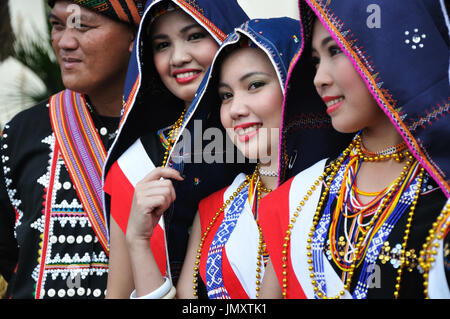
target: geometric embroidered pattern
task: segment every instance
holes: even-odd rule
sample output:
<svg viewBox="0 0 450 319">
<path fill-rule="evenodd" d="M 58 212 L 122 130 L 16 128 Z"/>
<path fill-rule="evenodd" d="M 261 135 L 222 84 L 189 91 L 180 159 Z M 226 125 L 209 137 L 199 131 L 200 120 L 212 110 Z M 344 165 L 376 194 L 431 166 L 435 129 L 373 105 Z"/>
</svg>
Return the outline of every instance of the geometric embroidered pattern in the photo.
<svg viewBox="0 0 450 319">
<path fill-rule="evenodd" d="M 244 209 L 245 203 L 248 197 L 248 186 L 246 186 L 235 198 L 228 209 L 225 210 L 224 214 L 224 218 L 213 240 L 209 249 L 206 265 L 206 286 L 208 294 L 208 298 L 213 299 L 231 299 L 223 283 L 222 266 L 222 251 L 235 227 L 238 219 Z"/>
</svg>

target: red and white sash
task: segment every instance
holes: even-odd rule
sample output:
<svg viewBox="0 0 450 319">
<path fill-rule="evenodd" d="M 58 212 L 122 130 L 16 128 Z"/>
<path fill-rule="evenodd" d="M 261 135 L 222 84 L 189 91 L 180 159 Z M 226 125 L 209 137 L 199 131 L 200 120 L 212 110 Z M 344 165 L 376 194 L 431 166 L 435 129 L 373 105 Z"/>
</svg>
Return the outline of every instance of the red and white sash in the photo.
<svg viewBox="0 0 450 319">
<path fill-rule="evenodd" d="M 283 285 L 283 271 L 281 250 L 283 246 L 285 233 L 292 218 L 300 202 L 313 184 L 323 172 L 326 164 L 326 159 L 324 159 L 294 177 L 279 188 L 276 192 L 263 199 L 265 211 L 270 205 L 264 201 L 273 201 L 278 203 L 277 209 L 269 213 L 265 213 L 261 222 L 264 236 L 267 244 L 272 263 L 276 272 L 280 285 Z M 314 298 L 314 288 L 311 282 L 309 267 L 306 256 L 307 252 L 306 248 L 308 236 L 313 223 L 313 218 L 321 195 L 322 183 L 313 193 L 305 203 L 292 229 L 289 244 L 287 268 L 287 298 L 299 299 L 306 298 Z M 343 288 L 343 284 L 326 257 L 324 255 L 324 263 L 327 286 L 330 295 L 337 295 Z M 351 295 L 347 292 L 343 298 L 351 298 Z"/>
<path fill-rule="evenodd" d="M 125 235 L 127 228 L 134 193 L 135 185 L 140 181 L 156 167 L 147 154 L 139 138 L 111 167 L 105 180 L 104 191 L 111 196 L 111 205 L 110 214 L 122 230 Z M 154 231 L 150 243 L 152 251 L 162 275 L 165 275 L 169 268 L 166 269 L 168 255 L 166 250 L 165 239 L 164 222 L 162 217 Z"/>
<path fill-rule="evenodd" d="M 231 299 L 239 299 L 256 298 L 256 266 L 258 253 L 259 237 L 259 232 L 250 205 L 247 200 L 245 205 L 228 240 L 222 250 L 222 271 L 224 286 L 228 294 Z M 224 189 L 213 194 L 200 202 L 199 209 L 202 232 L 203 234 L 216 213 L 237 189 L 246 179 L 245 174 L 239 174 L 228 188 Z M 224 213 L 222 213 L 215 222 L 204 242 L 200 262 L 200 274 L 206 286 L 206 271 L 211 271 L 211 269 L 206 269 L 206 261 L 208 257 L 208 251 L 215 236 L 221 224 L 224 220 Z M 265 267 L 261 267 L 260 275 L 263 276 Z M 226 209 L 227 210 L 233 204 L 229 204 Z"/>
</svg>

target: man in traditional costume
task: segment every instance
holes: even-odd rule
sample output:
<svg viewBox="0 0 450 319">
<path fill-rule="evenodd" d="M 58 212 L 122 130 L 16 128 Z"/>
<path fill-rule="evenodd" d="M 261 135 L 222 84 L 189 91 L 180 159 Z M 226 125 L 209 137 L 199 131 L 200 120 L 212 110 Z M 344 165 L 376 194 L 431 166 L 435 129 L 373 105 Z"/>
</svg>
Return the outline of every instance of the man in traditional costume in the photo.
<svg viewBox="0 0 450 319">
<path fill-rule="evenodd" d="M 137 27 L 140 21 L 144 5 L 144 0 L 124 1 L 73 1 L 54 0 L 48 2 L 52 8 L 49 17 L 52 28 L 52 44 L 58 59 L 64 84 L 67 89 L 20 113 L 4 126 L 1 140 L 2 176 L 0 184 L 0 273 L 9 281 L 7 298 L 103 298 L 105 294 L 109 254 L 107 229 L 103 215 L 102 188 L 102 171 L 106 153 L 115 137 L 122 107 L 122 94 L 129 60 L 132 50 Z"/>
</svg>

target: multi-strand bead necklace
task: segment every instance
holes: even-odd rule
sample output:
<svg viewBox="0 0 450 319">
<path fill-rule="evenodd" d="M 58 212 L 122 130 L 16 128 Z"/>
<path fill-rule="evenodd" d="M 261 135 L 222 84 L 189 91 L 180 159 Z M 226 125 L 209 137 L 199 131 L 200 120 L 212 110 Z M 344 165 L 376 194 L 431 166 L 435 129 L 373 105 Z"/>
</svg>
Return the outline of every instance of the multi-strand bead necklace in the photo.
<svg viewBox="0 0 450 319">
<path fill-rule="evenodd" d="M 420 267 L 424 270 L 423 276 L 424 282 L 423 281 L 425 299 L 429 299 L 428 289 L 428 285 L 429 273 L 433 265 L 436 260 L 437 251 L 440 247 L 439 241 L 440 241 L 448 235 L 449 228 L 450 224 L 450 203 L 447 203 L 435 222 L 433 223 L 425 242 L 422 247 L 419 258 L 419 263 Z"/>
<path fill-rule="evenodd" d="M 198 249 L 194 266 L 193 281 L 193 295 L 198 296 L 198 280 L 200 262 L 203 245 L 206 239 L 217 219 L 234 200 L 241 191 L 248 185 L 250 189 L 256 186 L 256 206 L 262 197 L 262 193 L 270 193 L 272 190 L 263 186 L 259 176 L 258 165 L 253 174 L 246 176 L 246 179 L 224 203 L 220 209 L 216 213 L 208 225 L 205 232 L 202 235 Z M 257 225 L 259 234 L 259 238 L 256 268 L 256 297 L 259 296 L 261 281 L 261 273 L 264 266 L 264 256 L 266 252 L 266 246 L 264 240 L 262 231 L 258 221 L 257 210 L 256 208 L 254 212 L 255 221 Z M 251 192 L 249 189 L 249 195 Z"/>
<path fill-rule="evenodd" d="M 282 291 L 283 297 L 287 297 L 288 278 L 287 273 L 287 262 L 290 239 L 294 225 L 306 202 L 319 187 L 321 183 L 326 183 L 313 218 L 313 225 L 308 234 L 306 250 L 308 267 L 313 288 L 318 297 L 324 299 L 333 298 L 337 299 L 345 295 L 345 292 L 350 290 L 352 278 L 359 262 L 363 260 L 371 239 L 376 232 L 383 224 L 396 203 L 393 199 L 397 199 L 405 189 L 405 180 L 411 180 L 411 173 L 414 167 L 417 168 L 417 164 L 411 154 L 401 145 L 392 147 L 391 151 L 380 154 L 369 154 L 363 151 L 360 136 L 357 136 L 345 150 L 339 158 L 330 164 L 325 171 L 314 183 L 300 202 L 291 219 L 285 234 L 282 255 L 282 274 L 283 278 Z M 364 225 L 359 224 L 354 240 L 351 262 L 342 262 L 335 246 L 332 249 L 333 258 L 336 263 L 347 275 L 343 289 L 335 297 L 329 297 L 320 291 L 314 272 L 312 247 L 313 237 L 320 219 L 322 209 L 330 191 L 331 184 L 344 162 L 350 155 L 350 159 L 346 166 L 346 174 L 352 165 L 360 165 L 362 161 L 376 162 L 394 159 L 399 162 L 406 158 L 406 162 L 400 175 L 390 186 L 378 193 L 374 193 L 377 198 L 366 205 L 372 208 L 370 221 Z M 424 169 L 420 168 L 418 179 L 418 186 L 411 205 L 402 245 L 402 260 L 405 260 L 406 248 L 411 228 L 414 213 L 423 179 Z M 349 186 L 343 181 L 337 196 L 337 202 L 329 232 L 331 246 L 335 245 L 337 232 L 335 222 L 340 216 L 345 205 L 343 198 L 344 194 L 350 191 L 344 188 Z M 398 270 L 396 279 L 394 297 L 398 298 L 404 263 L 402 262 Z M 362 210 L 351 217 L 359 219 Z"/>
</svg>

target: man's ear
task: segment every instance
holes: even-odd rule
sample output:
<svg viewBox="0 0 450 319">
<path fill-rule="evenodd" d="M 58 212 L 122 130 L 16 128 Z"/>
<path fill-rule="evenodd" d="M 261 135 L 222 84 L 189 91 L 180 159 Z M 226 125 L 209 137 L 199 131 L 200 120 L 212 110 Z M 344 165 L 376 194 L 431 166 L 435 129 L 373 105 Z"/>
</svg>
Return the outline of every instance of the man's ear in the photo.
<svg viewBox="0 0 450 319">
<path fill-rule="evenodd" d="M 136 39 L 136 33 L 137 32 L 133 31 L 130 37 L 130 41 L 129 50 L 130 54 L 132 53 L 135 39 Z"/>
<path fill-rule="evenodd" d="M 133 50 L 134 43 L 134 39 L 130 42 L 129 49 L 129 53 L 131 54 Z"/>
</svg>

